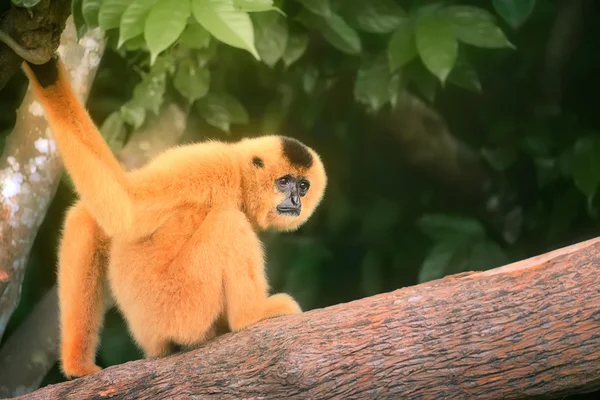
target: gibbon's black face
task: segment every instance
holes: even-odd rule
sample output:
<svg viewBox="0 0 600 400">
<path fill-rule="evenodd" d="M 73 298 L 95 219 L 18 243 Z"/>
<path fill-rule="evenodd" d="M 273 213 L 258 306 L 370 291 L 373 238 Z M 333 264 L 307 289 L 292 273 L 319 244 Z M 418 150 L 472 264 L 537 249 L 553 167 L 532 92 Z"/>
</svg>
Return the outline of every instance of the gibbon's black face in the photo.
<svg viewBox="0 0 600 400">
<path fill-rule="evenodd" d="M 277 205 L 277 211 L 280 215 L 295 216 L 300 216 L 302 205 L 301 197 L 304 197 L 310 188 L 310 182 L 304 177 L 298 176 L 298 177 L 291 174 L 287 174 L 275 180 L 275 185 L 279 191 L 285 194 L 285 198 L 281 203 Z"/>
</svg>

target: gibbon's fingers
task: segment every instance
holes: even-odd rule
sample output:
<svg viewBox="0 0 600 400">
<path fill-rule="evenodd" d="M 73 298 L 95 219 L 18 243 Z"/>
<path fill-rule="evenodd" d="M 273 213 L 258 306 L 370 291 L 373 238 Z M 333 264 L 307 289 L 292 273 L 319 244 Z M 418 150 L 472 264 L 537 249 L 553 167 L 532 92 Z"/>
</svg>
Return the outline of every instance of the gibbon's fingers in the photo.
<svg viewBox="0 0 600 400">
<path fill-rule="evenodd" d="M 23 69 L 28 77 L 36 94 L 44 109 L 62 158 L 78 193 L 105 232 L 111 236 L 118 235 L 126 235 L 132 224 L 132 205 L 128 190 L 128 183 L 126 175 L 73 90 L 64 66 L 56 55 L 47 64 L 35 65 L 24 62 Z"/>
<path fill-rule="evenodd" d="M 103 241 L 106 239 L 93 218 L 80 202 L 69 210 L 66 218 L 59 252 L 58 287 L 60 316 L 61 358 L 62 369 L 67 377 L 73 377 L 91 374 L 101 370 L 95 363 L 95 355 L 104 313 L 103 293 L 104 275 L 106 266 L 107 250 Z"/>
</svg>

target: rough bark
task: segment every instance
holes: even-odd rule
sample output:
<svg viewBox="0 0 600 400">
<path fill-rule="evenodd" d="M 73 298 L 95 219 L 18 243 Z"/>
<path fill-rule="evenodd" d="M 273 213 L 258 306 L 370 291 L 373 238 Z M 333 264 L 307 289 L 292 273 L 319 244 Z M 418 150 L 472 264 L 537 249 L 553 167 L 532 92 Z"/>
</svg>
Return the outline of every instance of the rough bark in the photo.
<svg viewBox="0 0 600 400">
<path fill-rule="evenodd" d="M 522 208 L 517 202 L 516 194 L 502 174 L 492 170 L 481 154 L 463 142 L 451 133 L 443 117 L 435 110 L 417 97 L 406 93 L 399 100 L 396 106 L 378 116 L 378 125 L 398 142 L 397 150 L 400 154 L 400 158 L 441 186 L 447 188 L 449 193 L 454 193 L 462 197 L 471 209 L 508 243 L 514 242 L 520 233 L 522 221 Z"/>
<path fill-rule="evenodd" d="M 49 59 L 59 46 L 61 35 L 70 12 L 71 0 L 42 0 L 31 8 L 18 7 L 11 4 L 9 9 L 0 15 L 0 30 L 11 38 L 34 58 L 38 60 Z M 0 91 L 18 70 L 23 59 L 19 56 L 6 44 L 0 41 Z"/>
<path fill-rule="evenodd" d="M 55 284 L 13 334 L 8 338 L 0 350 L 0 397 L 10 397 L 28 393 L 38 388 L 43 379 L 58 359 L 58 346 L 59 340 L 57 290 Z M 138 168 L 160 152 L 176 144 L 183 135 L 186 125 L 187 112 L 177 105 L 172 103 L 164 106 L 158 116 L 150 120 L 134 133 L 123 149 L 117 153 L 117 157 L 126 169 Z M 106 310 L 113 305 L 112 299 L 108 299 Z"/>
<path fill-rule="evenodd" d="M 465 273 L 344 304 L 262 322 L 240 333 L 223 335 L 196 350 L 158 359 L 136 361 L 108 368 L 97 374 L 42 388 L 23 399 L 78 399 L 123 398 L 152 399 L 173 398 L 276 399 L 339 398 L 484 399 L 549 398 L 592 391 L 600 387 L 600 301 L 599 238 L 517 263 L 484 272 Z"/>
<path fill-rule="evenodd" d="M 19 300 L 24 270 L 34 238 L 57 188 L 63 167 L 41 105 L 35 98 L 34 94 L 29 88 L 17 113 L 16 125 L 6 141 L 4 153 L 0 159 L 0 180 L 2 184 L 0 194 L 0 329 L 1 338 L 8 320 Z M 74 25 L 70 22 L 65 28 L 58 51 L 64 62 L 77 94 L 82 100 L 86 99 L 104 48 L 104 35 L 99 29 L 88 32 L 78 44 Z"/>
</svg>

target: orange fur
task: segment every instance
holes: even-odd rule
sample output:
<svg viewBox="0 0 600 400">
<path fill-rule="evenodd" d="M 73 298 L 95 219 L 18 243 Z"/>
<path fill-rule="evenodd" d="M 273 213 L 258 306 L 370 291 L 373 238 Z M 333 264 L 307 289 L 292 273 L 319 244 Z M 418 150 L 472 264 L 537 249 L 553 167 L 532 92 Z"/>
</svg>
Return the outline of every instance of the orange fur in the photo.
<svg viewBox="0 0 600 400">
<path fill-rule="evenodd" d="M 211 141 L 169 149 L 138 170 L 126 172 L 121 168 L 87 113 L 73 92 L 61 61 L 56 59 L 42 66 L 24 64 L 24 70 L 45 110 L 61 155 L 81 200 L 71 208 L 65 222 L 59 257 L 59 283 L 62 369 L 67 376 L 82 376 L 98 371 L 94 358 L 103 316 L 102 291 L 105 278 L 135 340 L 149 358 L 167 354 L 171 343 L 187 346 L 195 346 L 215 336 L 221 323 L 226 322 L 231 330 L 238 331 L 266 318 L 302 312 L 299 306 L 288 294 L 270 295 L 265 269 L 264 251 L 256 231 L 272 228 L 287 231 L 297 229 L 310 217 L 322 199 L 327 181 L 323 164 L 315 151 L 294 141 L 291 146 L 313 162 L 301 164 L 284 149 L 282 136 L 266 136 L 229 143 Z M 287 216 L 278 213 L 276 207 L 287 197 L 275 186 L 275 180 L 287 174 L 306 177 L 310 182 L 310 189 L 302 197 L 302 208 L 299 216 Z"/>
</svg>

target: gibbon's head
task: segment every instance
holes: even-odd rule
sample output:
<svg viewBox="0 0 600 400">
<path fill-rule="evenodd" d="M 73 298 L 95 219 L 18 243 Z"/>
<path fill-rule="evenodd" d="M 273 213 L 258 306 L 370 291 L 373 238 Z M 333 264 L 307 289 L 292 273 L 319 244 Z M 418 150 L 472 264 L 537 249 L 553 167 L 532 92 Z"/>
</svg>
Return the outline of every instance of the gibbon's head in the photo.
<svg viewBox="0 0 600 400">
<path fill-rule="evenodd" d="M 271 228 L 284 231 L 294 231 L 307 221 L 322 200 L 327 182 L 325 170 L 321 160 L 315 151 L 295 139 L 283 136 L 263 136 L 256 138 L 244 139 L 237 143 L 241 154 L 243 199 L 245 212 L 252 221 L 261 229 Z"/>
</svg>

